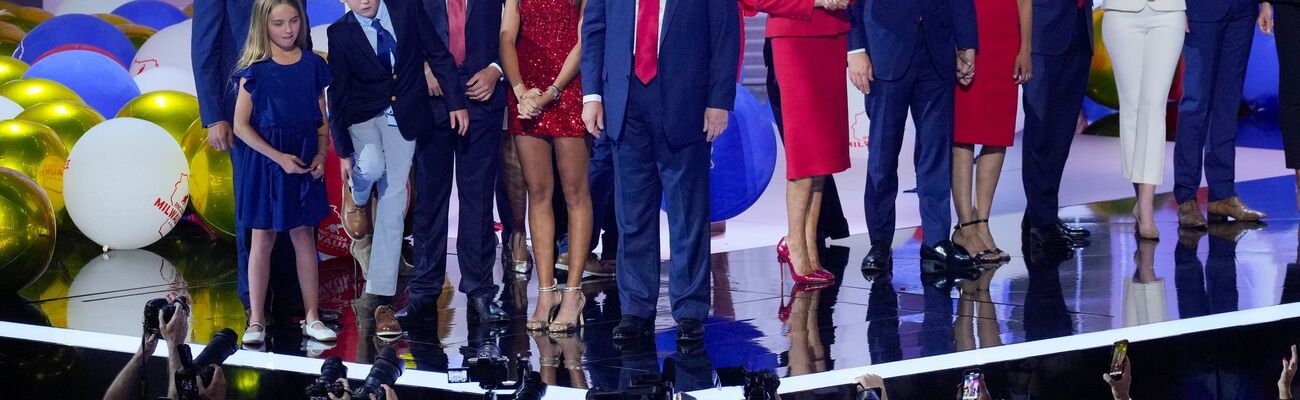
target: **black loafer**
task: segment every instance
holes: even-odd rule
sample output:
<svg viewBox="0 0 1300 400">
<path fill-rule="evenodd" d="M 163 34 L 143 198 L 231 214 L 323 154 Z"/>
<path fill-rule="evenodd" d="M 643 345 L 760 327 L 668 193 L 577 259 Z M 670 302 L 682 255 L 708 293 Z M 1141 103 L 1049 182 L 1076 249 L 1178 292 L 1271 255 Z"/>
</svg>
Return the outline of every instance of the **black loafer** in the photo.
<svg viewBox="0 0 1300 400">
<path fill-rule="evenodd" d="M 1057 228 L 1066 236 L 1072 239 L 1077 240 L 1087 239 L 1091 237 L 1091 232 L 1085 228 L 1073 227 L 1064 223 L 1063 221 L 1057 220 Z"/>
<path fill-rule="evenodd" d="M 703 340 L 705 330 L 703 321 L 693 318 L 684 318 L 678 322 L 677 335 L 677 342 L 697 342 Z"/>
<path fill-rule="evenodd" d="M 470 299 L 471 310 L 476 314 L 478 323 L 488 324 L 508 322 L 509 318 L 509 314 L 502 309 L 491 297 L 483 296 L 485 297 L 475 297 Z"/>
<path fill-rule="evenodd" d="M 614 340 L 619 341 L 633 341 L 642 339 L 653 335 L 653 326 L 651 321 L 637 316 L 623 316 L 619 323 L 614 329 L 612 335 Z"/>
<path fill-rule="evenodd" d="M 886 241 L 874 241 L 868 254 L 862 261 L 861 270 L 865 273 L 875 273 L 886 272 L 890 270 L 892 266 L 892 251 L 890 242 Z"/>
<path fill-rule="evenodd" d="M 950 270 L 968 269 L 977 267 L 975 260 L 963 249 L 947 240 L 938 243 L 934 246 L 921 246 L 920 254 L 922 265 L 922 273 L 935 273 Z"/>
</svg>

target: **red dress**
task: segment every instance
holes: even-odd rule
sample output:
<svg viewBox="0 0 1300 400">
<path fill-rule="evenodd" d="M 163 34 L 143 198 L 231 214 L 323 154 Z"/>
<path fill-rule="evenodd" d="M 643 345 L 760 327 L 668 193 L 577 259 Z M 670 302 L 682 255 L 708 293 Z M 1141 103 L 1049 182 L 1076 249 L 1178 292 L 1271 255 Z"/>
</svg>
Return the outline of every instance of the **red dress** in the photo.
<svg viewBox="0 0 1300 400">
<path fill-rule="evenodd" d="M 796 0 L 743 0 L 742 8 L 755 9 L 769 14 L 765 36 L 772 39 L 773 64 L 782 96 L 782 115 L 785 131 L 784 143 L 787 165 L 787 180 L 839 173 L 850 167 L 849 153 L 848 92 L 845 82 L 847 45 L 847 33 L 850 27 L 845 10 L 831 11 L 812 7 L 812 1 Z"/>
<path fill-rule="evenodd" d="M 519 2 L 521 27 L 516 43 L 517 56 L 523 83 L 530 88 L 537 88 L 545 92 L 560 73 L 566 59 L 578 41 L 579 25 L 579 10 L 572 0 L 528 0 Z M 519 119 L 517 102 L 513 95 L 508 96 L 508 132 L 512 134 L 548 137 L 582 137 L 587 133 L 581 118 L 582 106 L 582 91 L 579 77 L 575 79 L 561 91 L 559 99 L 550 103 L 537 118 L 526 120 Z"/>
<path fill-rule="evenodd" d="M 957 85 L 955 99 L 954 143 L 1009 147 L 1013 145 L 1017 112 L 1018 87 L 1013 76 L 1016 58 L 1020 48 L 1020 36 L 1017 0 L 975 0 L 978 29 L 979 45 L 975 63 L 977 74 L 970 86 Z"/>
</svg>

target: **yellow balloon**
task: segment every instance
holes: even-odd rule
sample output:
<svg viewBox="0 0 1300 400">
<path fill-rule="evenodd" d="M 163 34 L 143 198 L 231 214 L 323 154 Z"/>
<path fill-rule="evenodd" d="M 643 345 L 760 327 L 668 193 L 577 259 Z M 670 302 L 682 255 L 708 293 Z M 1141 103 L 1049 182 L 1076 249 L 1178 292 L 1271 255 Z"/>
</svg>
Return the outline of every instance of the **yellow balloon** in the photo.
<svg viewBox="0 0 1300 400">
<path fill-rule="evenodd" d="M 17 26 L 7 22 L 0 22 L 0 54 L 4 54 L 9 55 L 13 54 L 16 49 L 26 35 L 25 31 Z"/>
<path fill-rule="evenodd" d="M 8 22 L 19 27 L 25 31 L 30 31 L 36 26 L 53 17 L 52 14 L 42 9 L 34 7 L 17 7 L 19 8 L 8 9 L 6 13 L 0 14 L 0 21 Z"/>
<path fill-rule="evenodd" d="M 178 144 L 182 143 L 186 133 L 192 122 L 199 118 L 199 104 L 197 98 L 191 95 L 177 91 L 163 90 L 143 94 L 124 105 L 116 117 L 132 117 L 155 123 L 171 134 Z"/>
<path fill-rule="evenodd" d="M 93 15 L 106 21 L 113 25 L 129 24 L 133 22 L 125 17 L 109 13 L 97 13 Z"/>
<path fill-rule="evenodd" d="M 188 16 L 192 18 L 193 17 L 194 7 L 193 3 L 192 3 L 184 7 L 182 11 Z"/>
<path fill-rule="evenodd" d="M 48 200 L 56 213 L 61 212 L 64 207 L 62 191 L 63 187 L 63 172 L 69 152 L 52 129 L 38 123 L 22 120 L 0 121 L 0 167 L 11 169 L 23 174 L 32 179 L 45 190 Z"/>
<path fill-rule="evenodd" d="M 63 100 L 85 103 L 74 91 L 57 82 L 41 78 L 24 78 L 11 81 L 0 86 L 0 96 L 8 98 L 25 108 L 48 101 Z"/>
<path fill-rule="evenodd" d="M 131 23 L 116 25 L 130 39 L 137 50 L 151 37 L 156 33 L 156 30 L 150 27 Z"/>
<path fill-rule="evenodd" d="M 79 102 L 59 100 L 39 104 L 29 107 L 15 117 L 15 119 L 27 120 L 45 125 L 55 131 L 69 152 L 76 143 L 86 131 L 105 120 L 94 108 Z"/>
<path fill-rule="evenodd" d="M 0 85 L 16 80 L 21 79 L 24 73 L 28 70 L 29 66 L 24 62 L 15 58 L 6 56 L 0 56 Z"/>
<path fill-rule="evenodd" d="M 0 1 L 0 10 L 8 10 L 17 8 L 21 7 L 21 6 L 11 2 L 7 1 Z"/>
<path fill-rule="evenodd" d="M 190 183 L 191 205 L 200 218 L 217 234 L 230 241 L 234 241 L 235 227 L 235 201 L 233 179 L 233 169 L 229 154 L 206 145 L 207 130 L 199 120 L 195 120 L 188 130 L 182 145 L 183 150 L 190 161 Z"/>
<path fill-rule="evenodd" d="M 1087 96 L 1097 103 L 1113 109 L 1119 109 L 1119 100 L 1112 63 L 1104 42 L 1101 29 L 1104 11 L 1103 9 L 1098 9 L 1093 12 L 1092 16 L 1095 26 L 1099 28 L 1094 31 L 1094 42 L 1095 46 L 1086 90 Z"/>
<path fill-rule="evenodd" d="M 52 259 L 57 233 L 54 211 L 49 200 L 38 185 L 20 172 L 6 168 L 0 168 L 0 293 L 12 293 L 24 287 L 43 274 Z"/>
</svg>

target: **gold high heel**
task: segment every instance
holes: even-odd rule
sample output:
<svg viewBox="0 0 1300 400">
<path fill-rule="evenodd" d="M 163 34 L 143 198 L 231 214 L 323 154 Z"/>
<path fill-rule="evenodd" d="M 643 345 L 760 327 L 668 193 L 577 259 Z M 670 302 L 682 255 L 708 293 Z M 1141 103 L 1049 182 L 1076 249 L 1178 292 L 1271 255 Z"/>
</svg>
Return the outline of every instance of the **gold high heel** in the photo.
<svg viewBox="0 0 1300 400">
<path fill-rule="evenodd" d="M 547 311 L 547 321 L 530 319 L 526 321 L 526 329 L 529 331 L 542 331 L 547 330 L 548 326 L 557 314 L 560 301 L 558 300 L 551 305 L 550 310 Z M 539 288 L 539 298 L 548 293 L 557 293 L 557 285 L 553 282 L 552 286 Z"/>
<path fill-rule="evenodd" d="M 584 322 L 584 317 L 581 311 L 581 307 L 585 305 L 586 297 L 582 290 L 581 286 L 571 286 L 563 289 L 564 292 L 577 292 L 578 299 L 577 300 L 580 308 L 577 317 L 577 322 L 556 322 L 552 321 L 549 327 L 549 332 L 553 334 L 567 334 L 572 333 L 578 330 Z"/>
</svg>

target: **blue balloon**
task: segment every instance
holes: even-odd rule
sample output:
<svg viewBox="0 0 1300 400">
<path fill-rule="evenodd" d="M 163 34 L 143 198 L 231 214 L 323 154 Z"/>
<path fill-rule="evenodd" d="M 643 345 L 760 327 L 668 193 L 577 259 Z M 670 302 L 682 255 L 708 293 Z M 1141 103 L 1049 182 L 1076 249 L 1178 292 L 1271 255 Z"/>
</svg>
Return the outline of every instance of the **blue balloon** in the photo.
<svg viewBox="0 0 1300 400">
<path fill-rule="evenodd" d="M 83 14 L 67 14 L 52 18 L 37 26 L 22 39 L 14 53 L 14 57 L 32 65 L 41 59 L 55 53 L 66 50 L 86 50 L 103 54 L 117 63 L 124 71 L 134 58 L 137 49 L 122 31 L 100 18 Z"/>
<path fill-rule="evenodd" d="M 1275 39 L 1256 30 L 1248 63 L 1245 82 L 1243 89 L 1243 99 L 1252 110 L 1277 110 L 1279 106 L 1279 66 L 1277 56 Z"/>
<path fill-rule="evenodd" d="M 81 50 L 70 50 L 53 54 L 32 65 L 22 77 L 27 78 L 43 78 L 58 82 L 68 87 L 78 94 L 84 101 L 102 115 L 117 115 L 118 111 L 129 101 L 141 94 L 132 76 L 112 59 L 96 52 Z"/>
<path fill-rule="evenodd" d="M 343 16 L 347 12 L 347 7 L 337 0 L 304 0 L 307 16 L 307 20 L 311 27 L 331 24 Z"/>
<path fill-rule="evenodd" d="M 764 192 L 774 173 L 776 159 L 777 133 L 773 124 L 773 115 L 770 108 L 762 104 L 743 86 L 737 85 L 737 92 L 733 110 L 730 114 L 727 129 L 712 144 L 710 179 L 710 206 L 712 222 L 725 221 L 742 213 L 754 204 Z"/>
<path fill-rule="evenodd" d="M 124 17 L 136 24 L 147 26 L 159 30 L 186 20 L 188 16 L 178 8 L 168 3 L 155 0 L 135 0 L 124 4 L 113 10 L 112 14 Z"/>
</svg>

